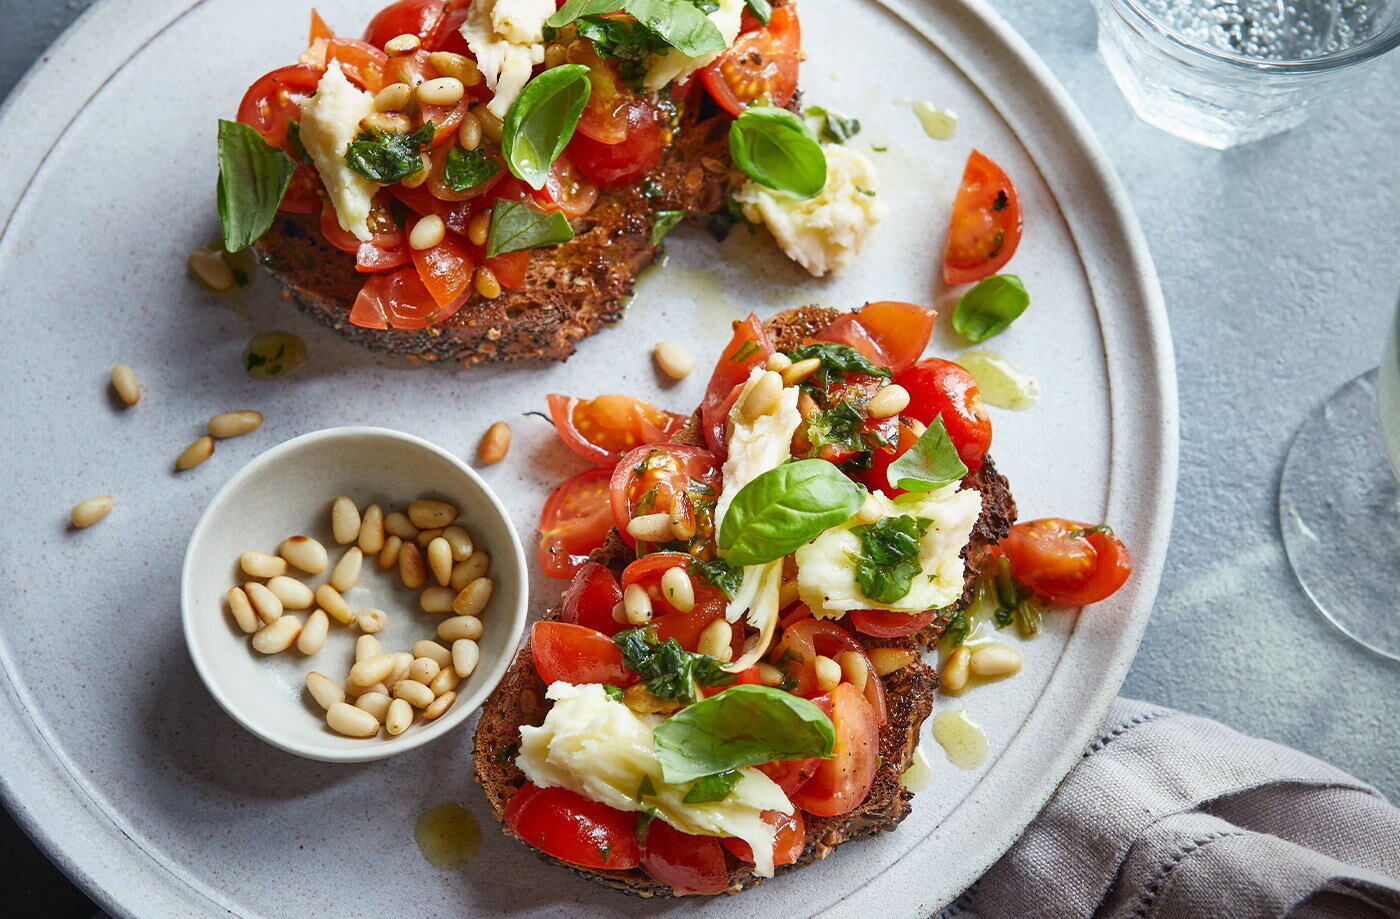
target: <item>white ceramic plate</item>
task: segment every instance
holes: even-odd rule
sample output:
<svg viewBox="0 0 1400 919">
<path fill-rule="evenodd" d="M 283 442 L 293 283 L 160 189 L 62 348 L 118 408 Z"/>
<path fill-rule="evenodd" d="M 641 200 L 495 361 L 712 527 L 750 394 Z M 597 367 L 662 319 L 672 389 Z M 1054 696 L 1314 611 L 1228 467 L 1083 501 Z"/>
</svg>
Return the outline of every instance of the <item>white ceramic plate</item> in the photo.
<svg viewBox="0 0 1400 919">
<path fill-rule="evenodd" d="M 230 115 L 249 81 L 299 54 L 307 4 L 282 0 L 125 0 L 97 5 L 49 51 L 0 116 L 0 276 L 8 465 L 0 489 L 8 529 L 0 589 L 0 789 L 21 822 L 96 899 L 117 915 L 202 917 L 643 915 L 677 909 L 701 916 L 852 914 L 925 917 L 976 878 L 1015 838 L 1071 766 L 1119 686 L 1151 609 L 1169 528 L 1176 462 L 1176 391 L 1166 322 L 1149 258 L 1119 184 L 1063 92 L 1020 40 L 978 0 L 804 5 L 806 98 L 862 118 L 858 147 L 889 146 L 878 157 L 893 213 L 850 275 L 817 283 L 779 257 L 768 240 L 738 232 L 721 249 L 694 230 L 675 234 L 669 270 L 648 276 L 624 323 L 595 337 L 566 366 L 417 370 L 364 353 L 298 316 L 265 279 L 235 299 L 207 295 L 184 278 L 184 255 L 214 234 L 214 118 Z M 376 765 L 316 765 L 272 749 L 239 729 L 204 692 L 181 645 L 178 594 L 182 547 L 208 497 L 251 456 L 291 435 L 344 423 L 398 427 L 469 454 L 488 422 L 508 417 L 518 433 L 510 461 L 483 471 L 528 539 L 547 488 L 581 466 L 534 416 L 546 392 L 632 392 L 684 411 L 699 401 L 705 374 L 661 388 L 646 355 L 659 337 L 685 342 L 708 367 L 737 313 L 815 301 L 848 308 L 866 300 L 935 298 L 935 260 L 949 203 L 970 146 L 996 158 L 1018 182 L 1029 228 L 1011 267 L 1026 280 L 1036 303 L 994 346 L 1040 380 L 1045 396 L 1031 412 L 996 414 L 996 455 L 1027 517 L 1055 514 L 1111 522 L 1137 554 L 1138 571 L 1126 589 L 1085 616 L 1053 616 L 1020 675 L 957 701 L 989 730 L 994 757 L 977 772 L 958 772 L 929 745 L 936 777 L 898 831 L 839 850 L 832 858 L 738 897 L 673 905 L 628 899 L 542 864 L 487 825 L 482 853 L 464 869 L 435 870 L 420 857 L 411 832 L 419 812 L 456 799 L 484 817 L 485 803 L 469 777 L 470 730 Z M 238 357 L 251 335 L 277 327 L 302 334 L 313 355 L 292 380 L 261 384 L 244 376 Z M 269 420 L 257 434 L 227 442 L 199 469 L 175 476 L 170 463 L 215 411 L 258 407 Z M 939 143 L 924 136 L 905 99 L 925 98 L 962 116 L 956 139 Z M 146 392 L 136 409 L 116 410 L 104 390 L 113 363 L 135 365 Z M 112 492 L 117 510 L 97 527 L 70 533 L 66 513 L 78 498 Z M 355 33 L 378 5 L 374 0 L 317 2 L 331 24 Z M 560 585 L 536 577 L 534 609 L 546 607 Z"/>
</svg>

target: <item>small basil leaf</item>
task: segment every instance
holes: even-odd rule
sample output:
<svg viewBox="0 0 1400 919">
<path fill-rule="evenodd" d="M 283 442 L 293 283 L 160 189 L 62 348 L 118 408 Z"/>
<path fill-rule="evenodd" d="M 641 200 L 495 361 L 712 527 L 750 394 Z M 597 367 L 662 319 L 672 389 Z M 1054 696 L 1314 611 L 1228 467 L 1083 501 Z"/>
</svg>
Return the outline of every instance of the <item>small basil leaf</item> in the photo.
<svg viewBox="0 0 1400 919">
<path fill-rule="evenodd" d="M 810 127 L 791 111 L 769 105 L 753 105 L 744 110 L 730 125 L 729 148 L 734 165 L 760 185 L 804 199 L 818 195 L 825 186 L 827 169 L 825 155 Z"/>
<path fill-rule="evenodd" d="M 815 538 L 827 529 L 845 522 L 861 507 L 865 496 L 864 490 L 845 476 L 831 463 L 818 459 L 808 459 L 785 464 L 760 474 L 742 488 L 734 497 L 721 524 L 718 543 L 728 564 L 739 566 L 763 564 L 782 557 Z"/>
<path fill-rule="evenodd" d="M 468 151 L 454 144 L 448 153 L 443 164 L 442 183 L 455 192 L 462 192 L 478 186 L 495 177 L 501 168 L 499 162 L 479 149 Z"/>
<path fill-rule="evenodd" d="M 733 686 L 683 709 L 654 728 L 654 748 L 666 782 L 683 783 L 714 774 L 773 761 L 831 756 L 835 735 L 831 719 L 811 701 L 772 687 L 747 684 Z"/>
<path fill-rule="evenodd" d="M 293 154 L 298 161 L 304 163 L 312 163 L 310 156 L 300 136 L 300 123 L 290 118 L 287 123 L 287 140 L 292 148 Z"/>
<path fill-rule="evenodd" d="M 616 701 L 622 701 L 624 697 L 624 692 L 622 688 L 618 686 L 610 684 L 604 684 L 603 687 L 605 694 L 609 700 Z"/>
<path fill-rule="evenodd" d="M 952 325 L 957 332 L 973 342 L 981 342 L 1003 331 L 1029 307 L 1030 298 L 1019 277 L 1007 273 L 985 277 L 959 299 L 952 316 Z"/>
<path fill-rule="evenodd" d="M 919 559 L 919 540 L 927 531 L 932 522 L 926 518 L 901 515 L 894 517 L 885 517 L 873 524 L 855 527 L 852 532 L 861 542 L 861 554 L 853 558 L 857 562 L 856 579 L 862 595 L 874 601 L 886 604 L 893 604 L 908 594 L 914 578 L 923 572 Z"/>
<path fill-rule="evenodd" d="M 948 434 L 942 418 L 938 415 L 907 452 L 892 462 L 887 471 L 887 480 L 899 488 L 913 492 L 929 492 L 961 480 L 968 472 Z"/>
<path fill-rule="evenodd" d="M 588 67 L 580 64 L 565 64 L 544 71 L 530 81 L 512 104 L 502 126 L 502 152 L 512 173 L 535 189 L 542 188 L 552 166 L 571 138 L 591 92 Z"/>
<path fill-rule="evenodd" d="M 653 213 L 653 221 L 650 238 L 653 245 L 658 244 L 688 213 L 683 210 L 661 210 Z"/>
<path fill-rule="evenodd" d="M 217 185 L 217 202 L 225 250 L 231 253 L 242 250 L 264 234 L 271 225 L 296 167 L 292 158 L 283 151 L 270 145 L 250 126 L 220 119 L 218 129 L 219 175 Z"/>
<path fill-rule="evenodd" d="M 410 133 L 363 132 L 347 146 L 344 157 L 347 166 L 361 176 L 382 184 L 392 184 L 414 175 L 423 169 L 421 154 L 430 144 L 436 129 L 430 121 Z"/>
<path fill-rule="evenodd" d="M 683 798 L 684 804 L 710 803 L 723 800 L 731 793 L 742 777 L 740 771 L 732 770 L 702 777 L 696 780 Z"/>
<path fill-rule="evenodd" d="M 749 10 L 763 25 L 767 25 L 770 21 L 772 10 L 771 3 L 767 0 L 746 0 L 746 5 Z"/>
<path fill-rule="evenodd" d="M 498 200 L 493 204 L 492 215 L 485 254 L 489 258 L 515 251 L 563 243 L 573 238 L 573 231 L 564 215 L 560 211 L 542 212 L 522 202 Z"/>
<path fill-rule="evenodd" d="M 557 11 L 546 20 L 546 25 L 555 28 L 559 28 L 574 22 L 578 18 L 586 16 L 594 16 L 621 11 L 624 7 L 626 0 L 568 0 Z"/>
<path fill-rule="evenodd" d="M 819 139 L 826 142 L 843 143 L 860 133 L 861 127 L 858 119 L 844 116 L 817 105 L 811 105 L 803 108 L 803 116 L 813 128 Z"/>
</svg>

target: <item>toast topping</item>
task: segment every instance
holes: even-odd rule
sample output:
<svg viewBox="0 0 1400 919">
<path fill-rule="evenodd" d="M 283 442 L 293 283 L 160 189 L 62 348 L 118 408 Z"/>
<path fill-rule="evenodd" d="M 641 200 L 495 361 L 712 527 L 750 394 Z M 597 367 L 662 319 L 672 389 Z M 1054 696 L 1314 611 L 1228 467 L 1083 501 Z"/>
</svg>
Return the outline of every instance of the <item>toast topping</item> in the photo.
<svg viewBox="0 0 1400 919">
<path fill-rule="evenodd" d="M 320 79 L 315 93 L 301 104 L 300 138 L 312 160 L 330 198 L 339 226 L 362 242 L 367 242 L 373 237 L 367 223 L 373 197 L 380 186 L 349 169 L 345 157 L 346 150 L 360 132 L 360 121 L 374 112 L 373 96 L 353 86 L 339 67 L 330 67 Z"/>
<path fill-rule="evenodd" d="M 553 0 L 475 0 L 460 30 L 488 86 L 495 94 L 487 109 L 503 119 L 531 76 L 534 67 L 544 61 L 543 33 L 545 22 L 555 11 Z"/>
</svg>

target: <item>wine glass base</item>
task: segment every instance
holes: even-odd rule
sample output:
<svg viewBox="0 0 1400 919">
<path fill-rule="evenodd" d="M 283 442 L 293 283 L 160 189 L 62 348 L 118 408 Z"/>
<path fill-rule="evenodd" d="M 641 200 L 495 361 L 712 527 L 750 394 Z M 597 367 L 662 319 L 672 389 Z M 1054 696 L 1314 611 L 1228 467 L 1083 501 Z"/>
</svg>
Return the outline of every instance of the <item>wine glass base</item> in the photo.
<svg viewBox="0 0 1400 919">
<path fill-rule="evenodd" d="M 1281 529 L 1286 552 L 1298 581 L 1321 613 L 1347 636 L 1378 653 L 1400 661 L 1400 486 L 1381 440 L 1376 389 L 1377 371 L 1373 370 L 1347 383 L 1312 413 L 1296 434 L 1285 461 L 1280 484 L 1279 507 Z"/>
</svg>

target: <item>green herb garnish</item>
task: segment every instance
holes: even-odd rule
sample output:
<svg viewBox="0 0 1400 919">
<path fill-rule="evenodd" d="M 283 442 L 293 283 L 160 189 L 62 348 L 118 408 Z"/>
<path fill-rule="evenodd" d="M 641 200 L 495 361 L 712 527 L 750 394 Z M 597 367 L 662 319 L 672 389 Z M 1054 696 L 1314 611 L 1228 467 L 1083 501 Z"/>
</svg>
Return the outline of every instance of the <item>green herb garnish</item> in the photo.
<svg viewBox="0 0 1400 919">
<path fill-rule="evenodd" d="M 961 480 L 968 472 L 949 436 L 941 416 L 937 416 L 908 451 L 891 463 L 887 472 L 887 480 L 899 488 L 913 492 L 929 492 Z"/>
<path fill-rule="evenodd" d="M 659 210 L 653 213 L 653 222 L 650 237 L 652 245 L 659 244 L 668 233 L 687 216 L 687 212 L 683 210 Z"/>
<path fill-rule="evenodd" d="M 810 388 L 823 389 L 832 384 L 840 382 L 849 373 L 861 373 L 888 379 L 891 375 L 887 368 L 877 366 L 858 350 L 846 345 L 829 342 L 812 342 L 785 353 L 794 362 L 817 357 L 821 362 L 821 367 L 803 383 Z"/>
<path fill-rule="evenodd" d="M 734 599 L 743 577 L 742 568 L 732 566 L 726 560 L 717 558 L 711 561 L 694 559 L 689 563 L 688 570 L 692 576 L 699 576 L 716 587 L 730 600 Z"/>
<path fill-rule="evenodd" d="M 555 162 L 571 138 L 591 93 L 589 69 L 581 64 L 565 64 L 545 70 L 529 81 L 512 104 L 502 125 L 501 151 L 512 173 L 535 189 L 541 189 Z"/>
<path fill-rule="evenodd" d="M 221 119 L 218 126 L 218 146 L 219 174 L 217 186 L 217 202 L 225 251 L 233 252 L 242 250 L 264 234 L 271 225 L 297 165 L 287 153 L 269 144 L 250 126 Z"/>
<path fill-rule="evenodd" d="M 748 106 L 730 125 L 729 146 L 732 161 L 739 169 L 756 182 L 766 187 L 804 199 L 813 197 L 821 192 L 826 182 L 826 158 L 811 128 L 799 117 L 786 109 L 761 104 Z"/>
<path fill-rule="evenodd" d="M 558 244 L 572 239 L 574 235 L 566 217 L 559 211 L 543 212 L 523 202 L 498 200 L 493 204 L 492 215 L 486 249 L 487 258 L 510 252 Z"/>
<path fill-rule="evenodd" d="M 745 684 L 729 688 L 686 707 L 658 725 L 653 733 L 655 750 L 665 781 L 675 783 L 689 782 L 699 778 L 772 761 L 830 756 L 836 735 L 830 718 L 811 701 L 773 687 Z"/>
<path fill-rule="evenodd" d="M 431 121 L 408 133 L 397 133 L 374 131 L 365 131 L 347 146 L 344 157 L 346 164 L 351 170 L 368 179 L 383 184 L 393 184 L 416 174 L 424 168 L 421 153 L 429 147 L 436 129 Z"/>
<path fill-rule="evenodd" d="M 734 682 L 734 675 L 724 670 L 721 662 L 708 656 L 685 651 L 673 637 L 659 643 L 654 627 L 646 626 L 620 631 L 614 638 L 629 669 L 637 673 L 650 692 L 657 698 L 688 703 L 700 698 L 696 686 L 727 686 Z"/>
<path fill-rule="evenodd" d="M 854 527 L 851 532 L 860 539 L 861 553 L 852 557 L 857 564 L 856 575 L 857 584 L 864 596 L 879 603 L 893 604 L 908 594 L 914 578 L 923 571 L 919 561 L 919 541 L 932 523 L 928 518 L 901 515 L 896 517 L 886 517 L 872 524 Z"/>
<path fill-rule="evenodd" d="M 709 803 L 723 800 L 730 794 L 743 776 L 738 770 L 732 769 L 698 778 L 682 799 L 685 804 Z"/>
<path fill-rule="evenodd" d="M 959 299 L 952 316 L 952 325 L 957 332 L 973 342 L 981 342 L 1002 332 L 1028 308 L 1031 299 L 1018 276 L 1000 273 L 983 279 Z"/>
<path fill-rule="evenodd" d="M 500 171 L 501 167 L 498 161 L 484 153 L 480 148 L 468 151 L 454 144 L 446 155 L 442 171 L 442 183 L 453 192 L 463 192 L 481 185 L 495 177 Z"/>
</svg>

